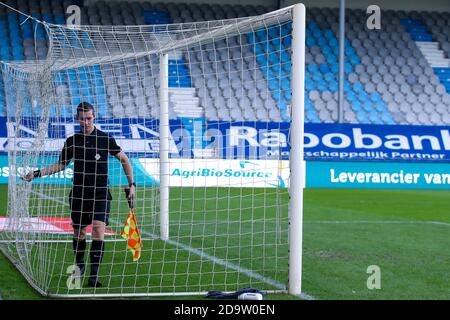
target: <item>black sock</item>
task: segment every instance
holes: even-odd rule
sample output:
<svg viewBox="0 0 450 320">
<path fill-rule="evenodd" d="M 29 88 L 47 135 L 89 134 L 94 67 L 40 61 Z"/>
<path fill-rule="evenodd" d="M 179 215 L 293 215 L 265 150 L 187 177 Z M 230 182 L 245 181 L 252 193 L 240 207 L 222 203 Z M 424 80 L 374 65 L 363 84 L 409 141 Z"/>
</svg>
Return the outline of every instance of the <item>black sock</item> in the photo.
<svg viewBox="0 0 450 320">
<path fill-rule="evenodd" d="M 104 248 L 104 241 L 100 240 L 93 240 L 91 246 L 90 256 L 91 268 L 91 276 L 97 276 L 99 271 L 99 267 L 103 256 Z"/>
<path fill-rule="evenodd" d="M 78 265 L 83 265 L 84 263 L 84 258 L 86 246 L 86 239 L 79 240 L 75 238 L 73 240 L 73 247 L 76 263 Z"/>
</svg>

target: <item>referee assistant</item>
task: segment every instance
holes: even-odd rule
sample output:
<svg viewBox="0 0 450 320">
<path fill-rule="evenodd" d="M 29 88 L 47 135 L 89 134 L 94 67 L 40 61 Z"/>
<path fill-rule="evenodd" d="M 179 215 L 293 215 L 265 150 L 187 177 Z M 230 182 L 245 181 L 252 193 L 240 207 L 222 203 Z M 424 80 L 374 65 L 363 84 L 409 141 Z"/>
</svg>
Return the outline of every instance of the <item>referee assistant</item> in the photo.
<svg viewBox="0 0 450 320">
<path fill-rule="evenodd" d="M 92 224 L 92 242 L 90 250 L 90 262 L 91 270 L 88 285 L 92 287 L 102 287 L 98 279 L 99 268 L 105 248 L 104 241 L 104 234 L 110 210 L 110 203 L 112 199 L 108 185 L 108 154 L 113 155 L 121 162 L 129 183 L 130 189 L 129 199 L 133 201 L 135 194 L 135 184 L 133 180 L 133 174 L 129 159 L 117 144 L 114 138 L 101 131 L 94 126 L 95 113 L 92 105 L 86 102 L 81 102 L 77 108 L 77 119 L 81 127 L 81 131 L 68 138 L 65 142 L 58 162 L 45 168 L 28 173 L 23 179 L 30 181 L 36 178 L 53 174 L 65 169 L 72 159 L 74 160 L 74 172 L 72 189 L 69 195 L 69 202 L 71 210 L 71 219 L 74 232 L 73 247 L 76 262 L 82 276 L 85 270 L 84 258 L 86 246 L 86 227 Z"/>
</svg>

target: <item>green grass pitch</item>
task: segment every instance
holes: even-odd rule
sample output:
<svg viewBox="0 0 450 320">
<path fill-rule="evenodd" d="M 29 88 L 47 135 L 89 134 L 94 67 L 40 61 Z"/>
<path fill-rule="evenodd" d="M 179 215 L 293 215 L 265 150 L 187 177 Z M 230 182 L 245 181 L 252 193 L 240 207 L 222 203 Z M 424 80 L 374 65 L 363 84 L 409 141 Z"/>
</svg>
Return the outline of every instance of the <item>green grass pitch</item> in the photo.
<svg viewBox="0 0 450 320">
<path fill-rule="evenodd" d="M 306 189 L 304 195 L 303 292 L 316 299 L 448 299 L 450 295 L 450 257 L 448 253 L 450 220 L 448 212 L 449 191 L 430 191 Z M 244 286 L 269 287 L 263 281 L 253 278 L 246 273 L 215 263 L 184 248 L 203 248 L 207 256 L 224 257 L 248 270 L 258 270 L 259 274 L 280 283 L 285 281 L 288 272 L 281 267 L 287 264 L 287 253 L 276 252 L 286 249 L 286 207 L 280 214 L 273 205 L 275 198 L 287 202 L 287 193 L 266 189 L 213 189 L 175 189 L 171 191 L 171 235 L 176 235 L 181 247 L 148 237 L 158 233 L 155 214 L 149 214 L 143 221 L 145 251 L 141 260 L 153 262 L 134 264 L 121 242 L 108 243 L 109 249 L 102 266 L 103 283 L 108 283 L 108 292 L 127 291 L 163 287 L 169 291 L 175 285 L 185 291 L 236 290 Z M 39 295 L 30 287 L 7 259 L 0 253 L 0 293 L 3 299 L 40 299 Z M 54 277 L 50 285 L 52 289 L 64 294 L 65 270 L 72 258 L 71 244 L 52 244 L 47 253 L 61 263 L 51 270 L 61 277 Z M 372 265 L 379 266 L 381 273 L 381 289 L 368 289 L 367 280 L 371 276 L 366 269 Z M 118 207 L 114 208 L 116 224 L 112 228 L 117 232 L 127 213 L 125 201 Z M 0 186 L 0 212 L 6 212 L 7 186 Z M 155 207 L 151 195 L 145 199 L 141 194 L 137 206 Z M 280 294 L 270 294 L 267 299 L 290 299 L 296 297 Z M 251 247 L 253 256 L 262 258 L 255 261 L 245 260 Z M 208 287 L 207 282 L 225 284 L 224 288 Z M 244 222 L 233 224 L 228 221 L 237 221 L 250 215 Z M 281 244 L 278 246 L 264 246 L 265 242 Z M 121 197 L 120 190 L 115 190 L 113 197 Z M 89 293 L 89 289 L 84 288 L 78 292 Z M 58 206 L 48 204 L 56 211 Z M 164 262 L 158 255 L 164 253 Z M 178 263 L 174 261 L 189 261 L 189 263 Z M 273 219 L 279 213 L 280 219 Z"/>
</svg>

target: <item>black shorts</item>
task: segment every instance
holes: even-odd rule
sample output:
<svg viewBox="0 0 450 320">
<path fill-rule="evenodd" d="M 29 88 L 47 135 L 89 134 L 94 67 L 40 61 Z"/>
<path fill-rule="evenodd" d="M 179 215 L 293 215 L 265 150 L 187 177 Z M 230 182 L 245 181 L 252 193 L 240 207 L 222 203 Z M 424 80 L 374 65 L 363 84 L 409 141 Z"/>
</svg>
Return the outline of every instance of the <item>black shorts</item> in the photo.
<svg viewBox="0 0 450 320">
<path fill-rule="evenodd" d="M 71 215 L 72 225 L 74 229 L 80 229 L 92 224 L 94 220 L 105 222 L 107 226 L 109 223 L 109 216 L 111 204 L 111 196 L 109 191 L 107 195 L 97 195 L 89 197 L 78 196 L 71 191 L 69 195 L 69 203 L 71 210 Z"/>
</svg>

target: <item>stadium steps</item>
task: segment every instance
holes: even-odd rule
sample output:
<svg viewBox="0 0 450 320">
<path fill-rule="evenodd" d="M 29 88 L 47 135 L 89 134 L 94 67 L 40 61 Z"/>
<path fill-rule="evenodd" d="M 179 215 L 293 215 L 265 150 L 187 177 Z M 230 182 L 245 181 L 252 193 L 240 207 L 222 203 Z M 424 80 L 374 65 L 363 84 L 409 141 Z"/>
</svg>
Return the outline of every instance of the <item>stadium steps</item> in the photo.
<svg viewBox="0 0 450 320">
<path fill-rule="evenodd" d="M 424 56 L 425 58 L 433 68 L 450 68 L 450 59 L 446 58 L 443 50 L 439 49 L 439 42 L 424 42 L 416 41 L 417 46 Z"/>
<path fill-rule="evenodd" d="M 172 108 L 177 117 L 184 118 L 201 118 L 204 114 L 204 110 L 200 107 L 199 103 L 199 99 L 196 95 L 196 91 L 195 88 L 182 88 L 170 87 L 169 90 L 169 100 Z"/>
<path fill-rule="evenodd" d="M 402 19 L 401 23 L 405 28 L 415 42 L 417 46 L 434 71 L 445 88 L 447 93 L 450 93 L 450 59 L 446 57 L 444 51 L 440 47 L 440 43 L 433 40 L 432 34 L 428 30 L 426 26 L 419 19 Z"/>
<path fill-rule="evenodd" d="M 439 42 L 416 42 L 419 48 L 439 79 L 446 89 L 447 93 L 450 93 L 450 59 L 446 58 L 443 50 L 439 49 Z"/>
</svg>

